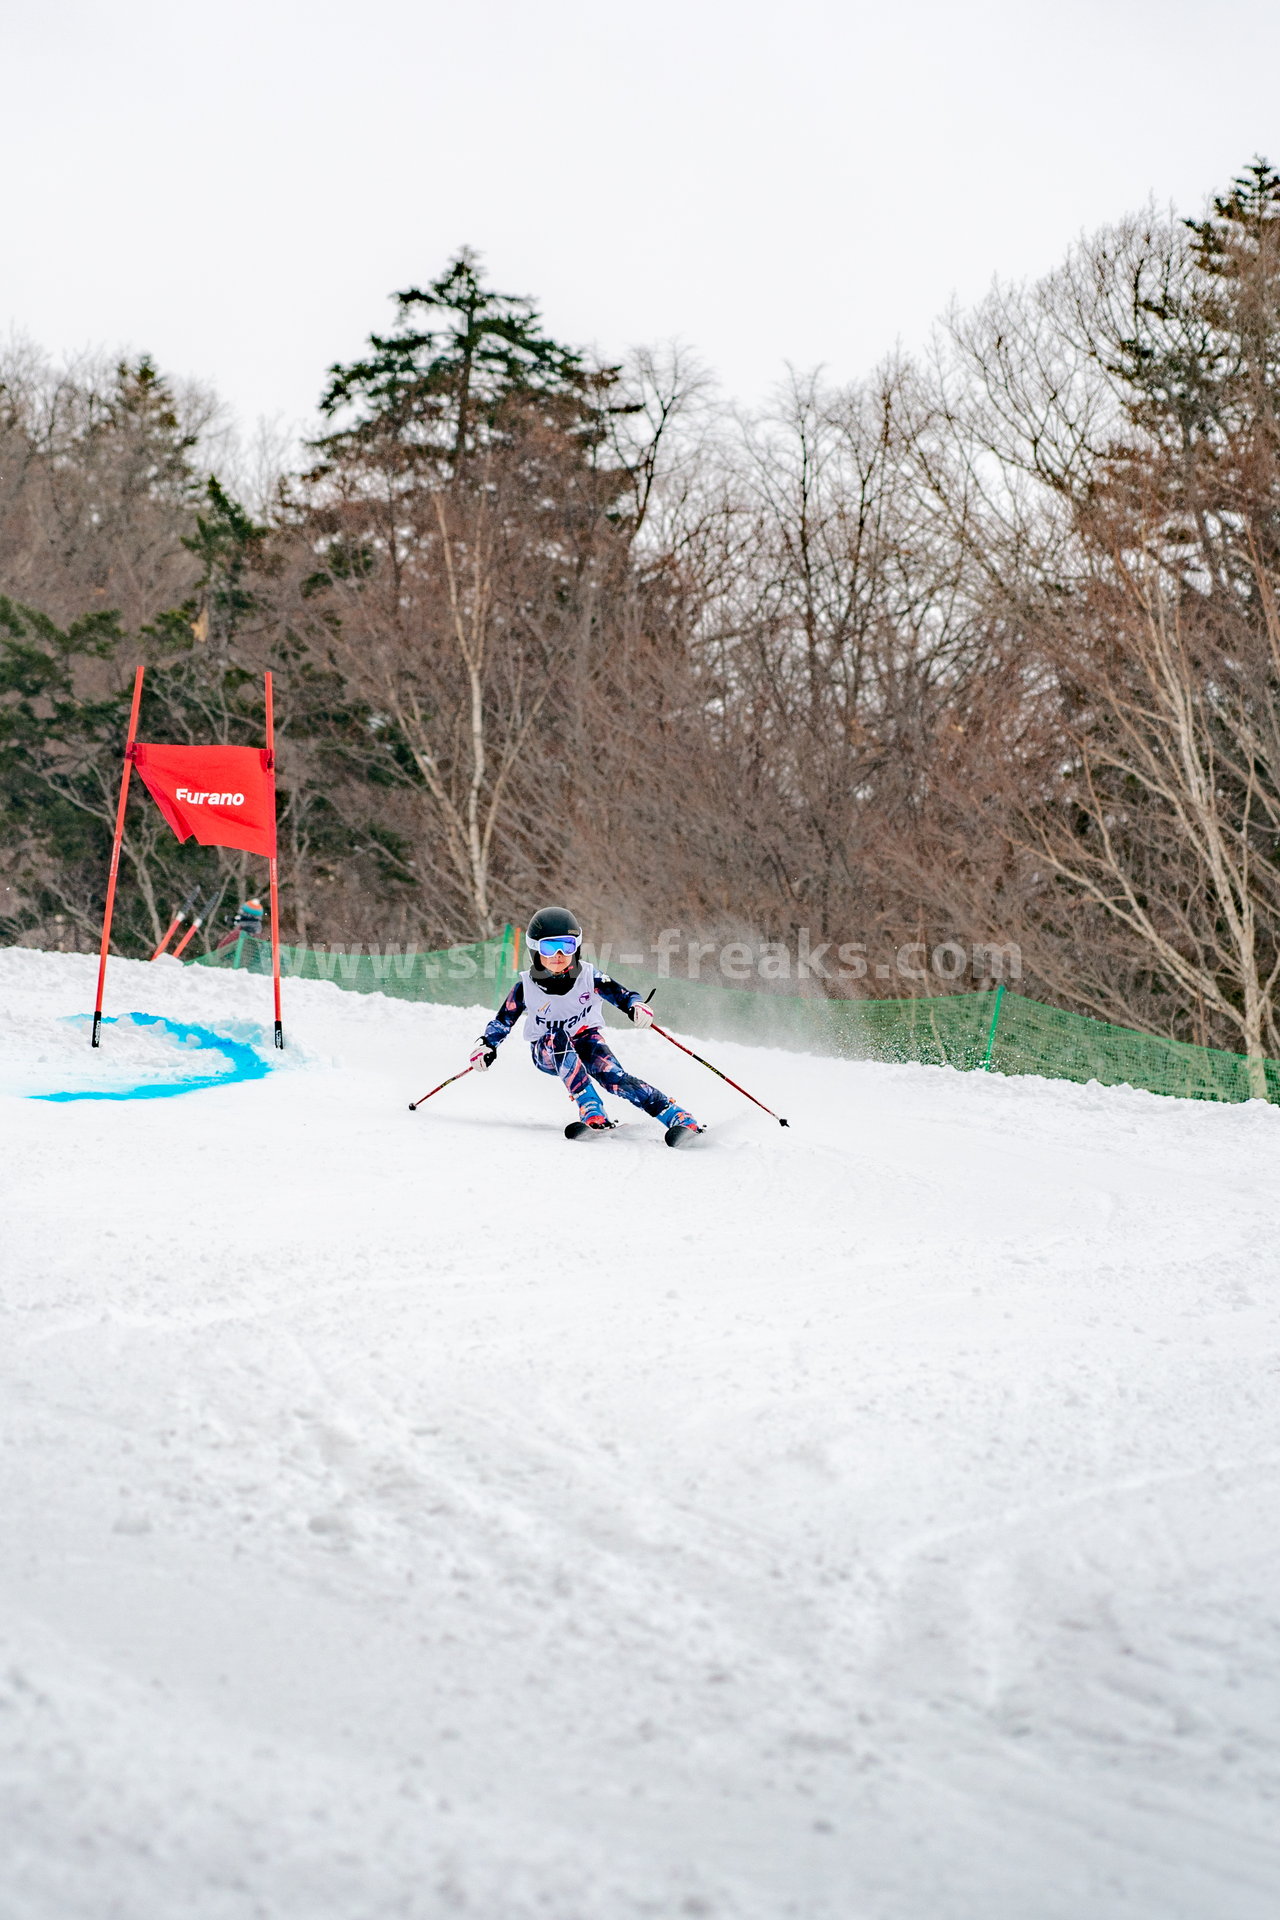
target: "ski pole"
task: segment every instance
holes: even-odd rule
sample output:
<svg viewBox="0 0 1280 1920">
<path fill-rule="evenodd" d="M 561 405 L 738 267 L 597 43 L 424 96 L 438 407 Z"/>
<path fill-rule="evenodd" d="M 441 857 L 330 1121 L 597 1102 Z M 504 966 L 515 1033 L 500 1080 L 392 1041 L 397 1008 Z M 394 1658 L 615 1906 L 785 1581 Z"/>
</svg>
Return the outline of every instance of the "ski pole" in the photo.
<svg viewBox="0 0 1280 1920">
<path fill-rule="evenodd" d="M 475 1070 L 473 1066 L 469 1067 L 452 1076 L 425 1094 L 417 1101 L 409 1103 L 409 1110 L 414 1111 L 426 1101 L 444 1088 Z"/>
<path fill-rule="evenodd" d="M 775 1113 L 719 1069 L 674 1038 L 671 1034 L 659 1026 L 655 1022 L 651 1030 L 667 1039 L 670 1043 L 707 1068 L 779 1123 L 783 1127 L 789 1127 L 789 1121 Z"/>
</svg>

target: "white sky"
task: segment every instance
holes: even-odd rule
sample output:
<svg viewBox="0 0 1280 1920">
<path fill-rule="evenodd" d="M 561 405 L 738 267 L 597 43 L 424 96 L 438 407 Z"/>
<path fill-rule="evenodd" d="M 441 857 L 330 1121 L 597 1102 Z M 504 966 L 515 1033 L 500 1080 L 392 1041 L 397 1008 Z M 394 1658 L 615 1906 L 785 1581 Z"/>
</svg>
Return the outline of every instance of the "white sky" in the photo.
<svg viewBox="0 0 1280 1920">
<path fill-rule="evenodd" d="M 923 0 L 911 7 L 874 0 L 652 0 L 624 9 L 597 0 L 381 0 L 0 0 L 1 323 L 52 349 L 146 347 L 167 370 L 213 383 L 243 420 L 308 421 L 328 367 L 389 322 L 391 290 L 435 275 L 460 243 L 479 248 L 499 289 L 534 295 L 556 336 L 616 354 L 630 344 L 681 336 L 739 397 L 759 399 L 791 362 L 847 377 L 866 370 L 897 341 L 917 341 L 951 297 L 977 298 L 994 274 L 1014 278 L 1050 267 L 1075 236 L 1155 197 L 1193 213 L 1258 150 L 1280 164 L 1280 7 L 1275 0 Z"/>
</svg>

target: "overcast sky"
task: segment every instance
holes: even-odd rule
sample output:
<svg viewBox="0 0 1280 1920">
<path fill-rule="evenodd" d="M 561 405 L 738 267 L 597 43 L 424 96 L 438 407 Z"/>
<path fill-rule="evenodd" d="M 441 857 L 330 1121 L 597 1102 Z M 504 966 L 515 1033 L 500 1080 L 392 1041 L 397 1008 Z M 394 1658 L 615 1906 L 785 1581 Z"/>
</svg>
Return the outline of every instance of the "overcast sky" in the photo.
<svg viewBox="0 0 1280 1920">
<path fill-rule="evenodd" d="M 1258 150 L 1280 163 L 1280 4 L 1275 0 L 1000 0 L 968 5 L 937 0 L 650 0 L 624 8 L 599 0 L 381 0 L 2 0 L 4 105 L 0 118 L 0 324 L 59 352 L 86 347 L 148 349 L 166 369 L 214 384 L 243 420 L 308 421 L 328 367 L 389 321 L 391 290 L 435 276 L 460 243 L 479 248 L 499 289 L 535 296 L 555 336 L 610 353 L 677 335 L 695 348 L 736 397 L 759 399 L 791 362 L 848 377 L 868 369 L 898 341 L 916 342 L 952 297 L 977 298 L 993 276 L 1020 277 L 1052 266 L 1075 236 L 1154 198 L 1192 213 Z"/>
</svg>

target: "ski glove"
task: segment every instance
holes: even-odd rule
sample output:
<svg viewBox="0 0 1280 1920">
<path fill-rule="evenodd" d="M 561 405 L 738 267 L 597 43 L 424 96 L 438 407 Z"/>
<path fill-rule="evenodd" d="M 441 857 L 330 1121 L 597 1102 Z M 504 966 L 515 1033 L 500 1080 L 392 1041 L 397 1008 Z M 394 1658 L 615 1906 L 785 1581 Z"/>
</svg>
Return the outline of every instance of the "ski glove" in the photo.
<svg viewBox="0 0 1280 1920">
<path fill-rule="evenodd" d="M 650 1008 L 642 1002 L 637 1002 L 629 1008 L 629 1016 L 633 1024 L 641 1028 L 652 1026 L 654 1022 L 654 1016 Z"/>
<path fill-rule="evenodd" d="M 481 1040 L 476 1045 L 470 1056 L 470 1067 L 476 1071 L 485 1071 L 493 1064 L 496 1058 L 496 1049 Z"/>
</svg>

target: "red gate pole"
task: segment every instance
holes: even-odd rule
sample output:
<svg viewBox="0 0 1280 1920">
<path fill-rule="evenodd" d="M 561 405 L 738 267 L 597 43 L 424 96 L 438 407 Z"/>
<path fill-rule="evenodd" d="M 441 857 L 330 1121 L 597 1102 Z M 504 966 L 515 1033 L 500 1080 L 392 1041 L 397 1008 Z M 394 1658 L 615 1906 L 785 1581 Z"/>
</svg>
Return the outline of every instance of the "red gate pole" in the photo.
<svg viewBox="0 0 1280 1920">
<path fill-rule="evenodd" d="M 91 1042 L 93 1048 L 99 1047 L 105 976 L 119 863 L 143 681 L 144 667 L 140 664 L 136 670 L 115 828 L 105 907 Z"/>
<path fill-rule="evenodd" d="M 284 1046 L 281 1006 L 278 892 L 278 863 L 274 852 L 269 862 L 270 882 L 272 960 L 274 992 L 274 1045 L 281 1050 Z M 272 771 L 273 832 L 273 846 L 275 837 L 275 765 L 272 673 L 267 671 L 265 677 L 266 729 L 269 764 Z"/>
</svg>

